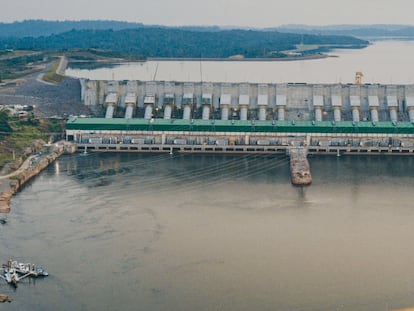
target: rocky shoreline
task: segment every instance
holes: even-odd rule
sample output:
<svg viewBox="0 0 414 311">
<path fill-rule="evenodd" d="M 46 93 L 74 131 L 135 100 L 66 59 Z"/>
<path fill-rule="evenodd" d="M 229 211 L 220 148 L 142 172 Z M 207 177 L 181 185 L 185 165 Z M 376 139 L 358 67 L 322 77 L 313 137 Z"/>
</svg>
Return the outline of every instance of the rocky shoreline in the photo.
<svg viewBox="0 0 414 311">
<path fill-rule="evenodd" d="M 30 156 L 16 173 L 8 175 L 0 181 L 0 213 L 10 213 L 10 201 L 15 193 L 30 180 L 46 168 L 64 153 L 73 153 L 75 150 L 74 146 L 65 142 L 61 142 L 48 146 L 48 150 L 43 154 Z"/>
</svg>

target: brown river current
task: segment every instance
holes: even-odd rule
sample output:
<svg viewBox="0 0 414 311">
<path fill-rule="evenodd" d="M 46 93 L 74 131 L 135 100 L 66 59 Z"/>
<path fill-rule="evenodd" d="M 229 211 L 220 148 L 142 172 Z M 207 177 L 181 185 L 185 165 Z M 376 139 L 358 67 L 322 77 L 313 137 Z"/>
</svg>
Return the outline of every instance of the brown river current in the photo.
<svg viewBox="0 0 414 311">
<path fill-rule="evenodd" d="M 313 310 L 390 310 L 414 305 L 414 219 L 413 186 L 414 160 L 410 157 L 310 157 L 313 185 L 306 188 L 293 187 L 290 183 L 288 159 L 282 156 L 235 156 L 107 154 L 91 154 L 62 157 L 23 189 L 12 201 L 12 212 L 2 218 L 7 222 L 0 226 L 0 260 L 5 261 L 9 258 L 43 264 L 51 276 L 34 282 L 26 279 L 14 290 L 4 283 L 0 283 L 0 293 L 9 294 L 15 301 L 1 307 L 10 310 Z"/>
</svg>

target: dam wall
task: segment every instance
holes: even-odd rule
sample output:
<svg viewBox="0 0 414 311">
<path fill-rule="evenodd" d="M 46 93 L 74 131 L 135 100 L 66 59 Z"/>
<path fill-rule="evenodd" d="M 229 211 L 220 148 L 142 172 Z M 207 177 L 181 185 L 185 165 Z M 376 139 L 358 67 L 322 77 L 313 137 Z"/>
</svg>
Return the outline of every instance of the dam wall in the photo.
<svg viewBox="0 0 414 311">
<path fill-rule="evenodd" d="M 243 152 L 285 152 L 286 146 L 306 146 L 309 152 L 319 154 L 331 153 L 352 154 L 366 153 L 373 154 L 414 154 L 414 85 L 352 84 L 319 84 L 289 83 L 269 84 L 138 81 L 102 81 L 82 80 L 82 99 L 87 106 L 102 107 L 102 118 L 72 118 L 67 123 L 66 129 L 67 139 L 76 143 L 79 147 L 99 151 L 168 151 L 172 148 L 182 152 L 228 151 Z"/>
<path fill-rule="evenodd" d="M 85 105 L 92 107 L 102 107 L 103 112 L 110 106 L 114 117 L 146 118 L 197 119 L 274 120 L 359 121 L 409 121 L 414 122 L 414 85 L 350 84 L 316 84 L 294 83 L 270 84 L 230 83 L 135 81 L 104 81 L 82 80 L 82 100 Z M 150 105 L 152 109 L 145 109 Z M 207 104 L 208 110 L 204 109 Z"/>
</svg>

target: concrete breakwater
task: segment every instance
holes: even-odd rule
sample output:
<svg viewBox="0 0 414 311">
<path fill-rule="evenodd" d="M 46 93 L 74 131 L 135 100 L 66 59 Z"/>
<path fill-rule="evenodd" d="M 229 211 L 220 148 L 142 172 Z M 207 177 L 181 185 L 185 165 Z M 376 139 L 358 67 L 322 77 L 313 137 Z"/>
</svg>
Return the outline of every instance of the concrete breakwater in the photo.
<svg viewBox="0 0 414 311">
<path fill-rule="evenodd" d="M 310 185 L 312 182 L 312 180 L 309 163 L 307 159 L 307 153 L 306 149 L 302 147 L 296 148 L 289 148 L 290 164 L 291 180 L 293 185 L 301 186 Z"/>
<path fill-rule="evenodd" d="M 17 171 L 8 175 L 0 177 L 3 179 L 3 184 L 0 189 L 0 213 L 6 213 L 10 212 L 10 201 L 12 197 L 20 188 L 52 163 L 65 152 L 73 153 L 75 150 L 72 145 L 65 142 L 61 142 L 47 147 L 48 150 L 43 154 L 32 155 L 27 159 Z"/>
</svg>

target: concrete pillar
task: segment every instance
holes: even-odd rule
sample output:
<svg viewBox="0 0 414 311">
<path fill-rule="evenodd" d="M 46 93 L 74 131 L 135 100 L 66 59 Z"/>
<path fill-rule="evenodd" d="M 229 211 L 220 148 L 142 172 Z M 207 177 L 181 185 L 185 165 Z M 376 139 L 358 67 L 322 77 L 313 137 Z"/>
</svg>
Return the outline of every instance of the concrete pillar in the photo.
<svg viewBox="0 0 414 311">
<path fill-rule="evenodd" d="M 334 108 L 334 121 L 336 122 L 340 122 L 341 120 L 341 110 L 338 106 L 337 108 Z"/>
<path fill-rule="evenodd" d="M 221 120 L 228 120 L 229 111 L 229 107 L 226 105 L 225 105 L 221 107 Z"/>
<path fill-rule="evenodd" d="M 258 119 L 261 121 L 265 121 L 266 119 L 266 107 L 262 106 L 260 106 L 259 107 Z"/>
<path fill-rule="evenodd" d="M 396 108 L 391 108 L 390 111 L 390 120 L 393 122 L 397 122 L 398 120 L 397 112 Z"/>
<path fill-rule="evenodd" d="M 283 107 L 279 107 L 278 110 L 278 120 L 280 121 L 284 121 L 285 119 L 285 108 Z"/>
<path fill-rule="evenodd" d="M 360 120 L 360 116 L 359 109 L 357 108 L 353 108 L 352 110 L 352 114 L 353 122 L 359 122 Z"/>
<path fill-rule="evenodd" d="M 248 116 L 248 108 L 246 106 L 242 106 L 240 109 L 240 120 L 245 121 L 247 120 Z"/>
<path fill-rule="evenodd" d="M 126 109 L 125 115 L 125 119 L 131 119 L 133 114 L 133 105 L 131 104 L 127 104 Z"/>
<path fill-rule="evenodd" d="M 307 134 L 309 135 L 306 135 L 306 146 L 310 146 L 311 140 L 311 135 Z"/>
<path fill-rule="evenodd" d="M 168 120 L 171 119 L 172 109 L 171 105 L 165 105 L 164 110 L 164 119 Z"/>
<path fill-rule="evenodd" d="M 249 138 L 248 134 L 247 136 L 246 134 L 245 137 L 244 141 L 245 145 L 249 145 L 249 140 L 250 142 Z"/>
<path fill-rule="evenodd" d="M 410 122 L 414 123 L 414 108 L 410 108 L 408 111 L 409 117 Z"/>
<path fill-rule="evenodd" d="M 322 121 L 322 109 L 320 107 L 316 107 L 318 108 L 315 108 L 315 121 L 319 121 L 318 122 Z"/>
<path fill-rule="evenodd" d="M 203 106 L 202 115 L 202 119 L 205 120 L 209 120 L 210 116 L 210 107 L 209 105 L 205 105 Z"/>
<path fill-rule="evenodd" d="M 152 117 L 152 113 L 153 109 L 152 105 L 147 105 L 145 108 L 144 120 L 145 119 L 151 119 Z"/>
<path fill-rule="evenodd" d="M 191 107 L 189 105 L 185 105 L 184 107 L 183 116 L 183 120 L 189 120 L 191 115 Z"/>
<path fill-rule="evenodd" d="M 106 118 L 113 118 L 114 108 L 115 107 L 111 104 L 108 104 L 106 111 L 105 119 Z"/>
<path fill-rule="evenodd" d="M 372 108 L 371 111 L 371 121 L 374 122 L 378 122 L 379 119 L 378 114 L 378 110 L 376 108 Z"/>
</svg>

